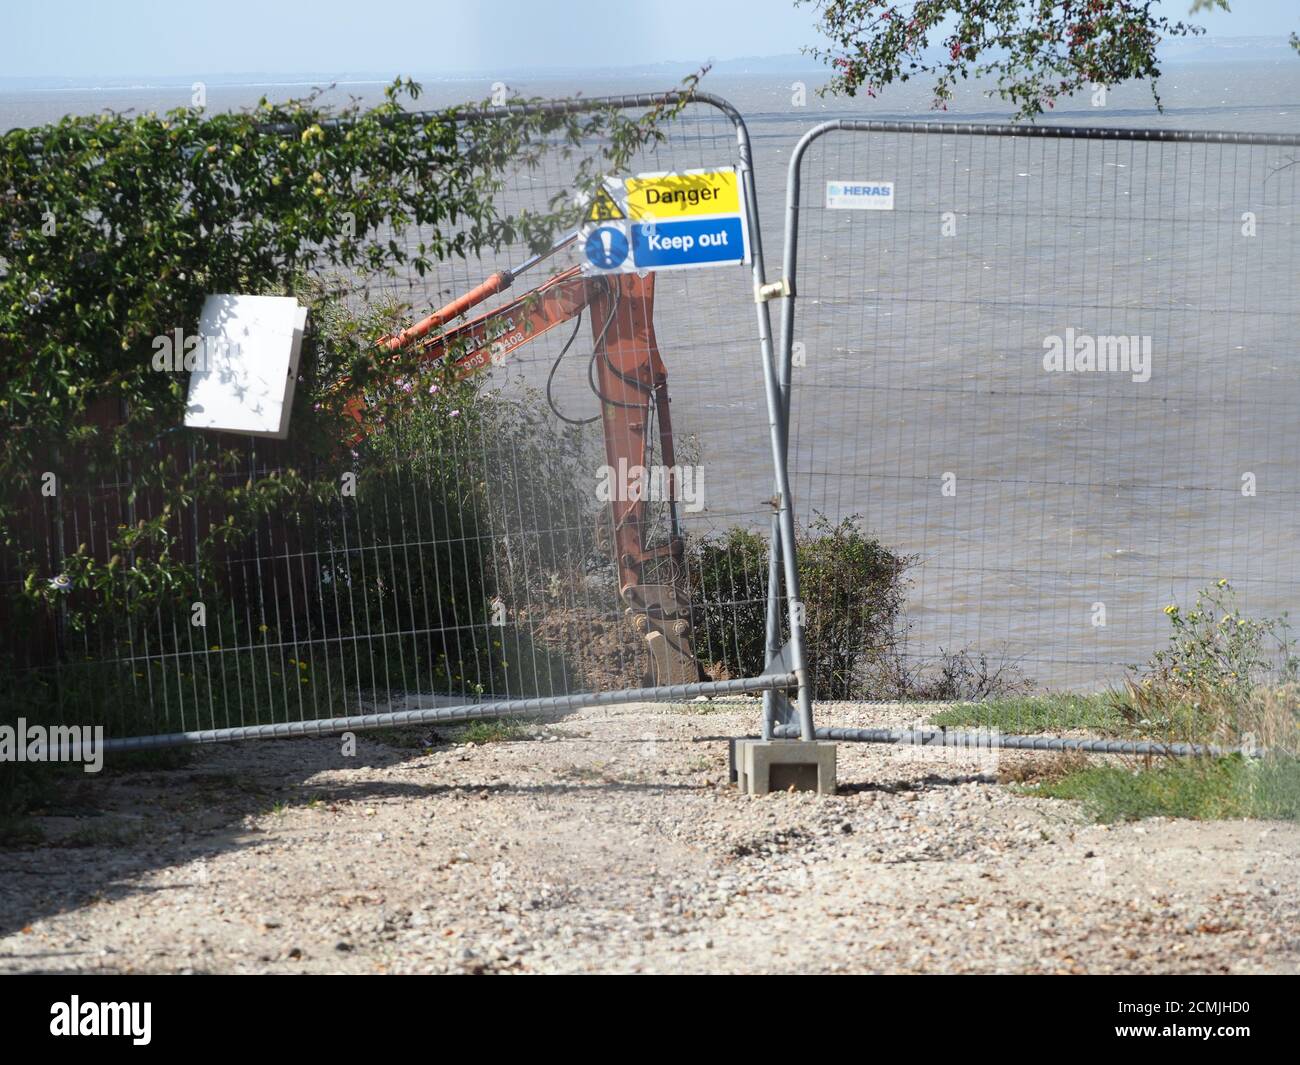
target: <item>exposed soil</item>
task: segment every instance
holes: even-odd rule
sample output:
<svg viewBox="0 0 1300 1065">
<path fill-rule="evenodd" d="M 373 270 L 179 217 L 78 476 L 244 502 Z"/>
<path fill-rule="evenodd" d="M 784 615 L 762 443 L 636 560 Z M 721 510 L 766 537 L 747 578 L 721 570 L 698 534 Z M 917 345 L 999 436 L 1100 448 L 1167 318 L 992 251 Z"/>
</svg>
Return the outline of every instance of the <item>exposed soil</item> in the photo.
<svg viewBox="0 0 1300 1065">
<path fill-rule="evenodd" d="M 536 635 L 542 644 L 560 653 L 579 679 L 578 690 L 606 691 L 644 686 L 648 658 L 643 637 L 638 633 L 632 621 L 624 616 L 612 616 L 591 610 L 558 607 L 547 610 L 537 624 Z"/>
</svg>

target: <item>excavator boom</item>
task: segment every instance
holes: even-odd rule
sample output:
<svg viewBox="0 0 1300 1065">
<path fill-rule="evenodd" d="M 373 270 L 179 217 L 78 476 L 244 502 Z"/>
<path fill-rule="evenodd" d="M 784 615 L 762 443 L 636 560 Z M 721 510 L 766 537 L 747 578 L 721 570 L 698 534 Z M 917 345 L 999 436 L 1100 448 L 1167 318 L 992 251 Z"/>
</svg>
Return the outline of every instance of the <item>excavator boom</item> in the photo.
<svg viewBox="0 0 1300 1065">
<path fill-rule="evenodd" d="M 690 683 L 705 678 L 692 647 L 690 598 L 684 582 L 684 541 L 680 531 L 667 373 L 659 352 L 653 326 L 654 275 L 623 274 L 587 277 L 576 266 L 556 274 L 540 285 L 486 313 L 450 325 L 479 304 L 509 288 L 517 275 L 546 256 L 538 256 L 517 270 L 500 272 L 414 325 L 379 342 L 389 352 L 414 351 L 431 363 L 450 361 L 451 372 L 460 379 L 504 361 L 519 348 L 589 309 L 594 348 L 593 385 L 599 397 L 606 459 L 612 471 L 647 470 L 655 443 L 666 472 L 670 531 L 666 543 L 649 546 L 649 501 L 616 480 L 610 512 L 620 592 L 630 619 L 646 640 L 651 666 L 648 679 L 655 685 Z M 668 558 L 669 582 L 648 582 L 646 576 L 650 563 Z M 364 395 L 350 398 L 345 409 L 365 430 L 366 408 Z M 652 412 L 658 416 L 657 442 L 651 440 Z"/>
</svg>

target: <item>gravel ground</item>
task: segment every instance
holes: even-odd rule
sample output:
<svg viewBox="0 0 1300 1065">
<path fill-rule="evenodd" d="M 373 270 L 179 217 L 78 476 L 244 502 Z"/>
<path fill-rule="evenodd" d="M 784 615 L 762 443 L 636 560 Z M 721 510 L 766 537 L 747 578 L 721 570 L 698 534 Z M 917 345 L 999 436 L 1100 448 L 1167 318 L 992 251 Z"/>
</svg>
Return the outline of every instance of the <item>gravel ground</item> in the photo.
<svg viewBox="0 0 1300 1065">
<path fill-rule="evenodd" d="M 532 741 L 401 747 L 390 737 L 358 736 L 356 757 L 344 757 L 339 738 L 254 743 L 200 751 L 185 769 L 117 773 L 79 782 L 68 806 L 40 819 L 45 844 L 0 853 L 0 971 L 215 972 L 1289 972 L 1300 971 L 1300 826 L 1279 823 L 1155 821 L 1112 827 L 1087 825 L 1073 804 L 1024 797 L 995 782 L 993 765 L 973 753 L 841 744 L 839 796 L 785 793 L 751 799 L 727 785 L 725 736 L 749 733 L 758 718 L 754 700 L 700 704 L 589 709 L 534 729 Z M 832 705 L 818 707 L 819 724 L 898 725 L 916 721 L 916 709 Z"/>
</svg>

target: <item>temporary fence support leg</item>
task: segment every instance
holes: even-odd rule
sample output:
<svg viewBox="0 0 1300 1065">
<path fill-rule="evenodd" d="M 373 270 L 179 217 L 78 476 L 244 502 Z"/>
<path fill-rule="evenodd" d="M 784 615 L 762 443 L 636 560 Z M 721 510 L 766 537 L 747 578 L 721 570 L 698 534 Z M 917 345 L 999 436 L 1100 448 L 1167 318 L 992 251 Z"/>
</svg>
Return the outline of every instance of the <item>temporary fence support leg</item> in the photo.
<svg viewBox="0 0 1300 1065">
<path fill-rule="evenodd" d="M 765 672 L 770 671 L 781 650 L 780 590 L 781 586 L 781 546 L 779 522 L 774 514 L 771 524 L 769 539 L 769 557 L 766 624 L 766 659 Z M 777 717 L 776 692 L 766 690 L 763 694 L 762 739 L 772 740 L 772 727 Z"/>
<path fill-rule="evenodd" d="M 786 416 L 778 380 L 769 309 L 764 291 L 766 283 L 757 200 L 748 133 L 743 120 L 737 113 L 733 118 L 736 125 L 742 182 L 751 232 L 752 269 L 775 479 L 773 536 L 770 546 L 768 622 L 768 653 L 773 649 L 773 620 L 779 617 L 779 609 L 772 604 L 778 586 L 773 578 L 778 560 L 784 573 L 790 624 L 789 654 L 792 670 L 798 681 L 798 715 L 801 738 L 807 742 L 815 739 L 811 694 L 805 654 L 803 605 L 800 597 L 793 515 L 787 465 Z M 769 735 L 775 704 L 772 698 L 764 698 L 764 736 Z"/>
</svg>

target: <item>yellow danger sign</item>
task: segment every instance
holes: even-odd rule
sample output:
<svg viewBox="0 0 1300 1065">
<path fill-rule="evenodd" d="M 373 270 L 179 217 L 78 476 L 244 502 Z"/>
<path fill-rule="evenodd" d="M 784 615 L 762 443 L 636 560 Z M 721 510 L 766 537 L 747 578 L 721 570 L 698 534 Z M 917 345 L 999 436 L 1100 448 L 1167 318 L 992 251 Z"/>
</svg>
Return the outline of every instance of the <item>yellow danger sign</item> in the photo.
<svg viewBox="0 0 1300 1065">
<path fill-rule="evenodd" d="M 737 175 L 734 169 L 703 171 L 685 171 L 670 173 L 639 175 L 625 180 L 628 212 L 633 220 L 683 218 L 688 216 L 739 214 L 741 209 Z"/>
</svg>

